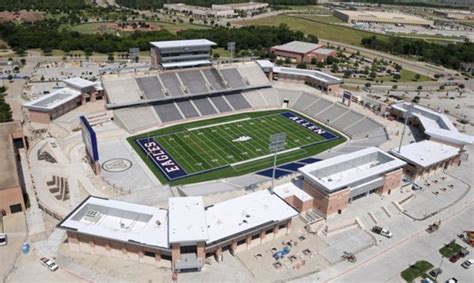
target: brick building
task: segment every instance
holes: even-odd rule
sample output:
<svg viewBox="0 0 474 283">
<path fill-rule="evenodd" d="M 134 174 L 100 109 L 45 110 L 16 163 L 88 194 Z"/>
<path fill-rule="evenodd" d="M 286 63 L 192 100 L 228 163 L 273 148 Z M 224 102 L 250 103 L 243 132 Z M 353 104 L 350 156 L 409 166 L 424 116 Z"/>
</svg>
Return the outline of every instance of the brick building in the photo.
<svg viewBox="0 0 474 283">
<path fill-rule="evenodd" d="M 342 212 L 351 202 L 355 200 L 373 193 L 383 194 L 388 193 L 400 187 L 403 174 L 403 168 L 406 163 L 393 156 L 390 155 L 375 147 L 372 147 L 327 159 L 322 161 L 307 165 L 299 169 L 303 176 L 303 190 L 313 198 L 313 202 L 312 206 L 324 216 Z"/>
<path fill-rule="evenodd" d="M 402 146 L 400 150 L 397 148 L 390 151 L 391 154 L 399 158 L 407 163 L 404 170 L 405 171 L 405 175 L 413 180 L 424 178 L 444 170 L 448 169 L 453 166 L 459 166 L 461 162 L 461 152 L 459 148 L 436 142 L 426 140 L 423 141 Z"/>
<path fill-rule="evenodd" d="M 0 124 L 0 161 L 1 159 L 0 165 L 0 213 L 5 215 L 20 212 L 25 209 L 21 184 L 18 172 L 18 159 L 16 149 L 14 143 L 18 141 L 25 146 L 25 141 L 22 129 L 20 124 L 17 120 L 13 122 L 3 123 Z"/>
<path fill-rule="evenodd" d="M 275 46 L 271 48 L 271 52 L 279 59 L 290 59 L 292 63 L 296 63 L 297 64 L 305 62 L 306 63 L 310 63 L 314 57 L 318 62 L 322 62 L 326 61 L 327 57 L 336 55 L 336 51 L 332 49 L 325 48 L 320 44 L 311 43 L 299 41 L 293 41 L 279 46 Z"/>
<path fill-rule="evenodd" d="M 286 234 L 290 231 L 292 219 L 299 213 L 278 196 L 266 190 L 262 190 L 204 207 L 202 197 L 187 197 L 169 198 L 168 209 L 164 209 L 95 197 L 88 197 L 58 224 L 58 227 L 67 231 L 69 247 L 74 250 L 133 260 L 179 271 L 200 271 L 207 257 L 215 257 L 217 261 L 222 261 L 222 252 L 227 250 L 234 254 L 246 250 Z"/>
</svg>

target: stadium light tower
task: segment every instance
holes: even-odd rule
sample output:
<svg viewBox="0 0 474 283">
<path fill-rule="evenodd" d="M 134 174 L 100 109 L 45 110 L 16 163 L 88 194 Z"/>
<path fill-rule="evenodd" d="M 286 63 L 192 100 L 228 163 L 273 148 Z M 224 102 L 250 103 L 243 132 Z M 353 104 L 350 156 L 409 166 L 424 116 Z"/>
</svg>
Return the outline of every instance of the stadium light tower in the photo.
<svg viewBox="0 0 474 283">
<path fill-rule="evenodd" d="M 404 126 L 402 132 L 398 149 L 398 153 L 402 152 L 401 151 L 401 148 L 403 141 L 405 133 L 408 120 L 411 116 L 411 112 L 412 111 L 408 110 L 405 116 L 404 122 Z"/>
<path fill-rule="evenodd" d="M 275 179 L 275 175 L 277 159 L 277 153 L 282 150 L 285 149 L 286 141 L 286 134 L 284 133 L 279 133 L 270 136 L 269 147 L 270 151 L 274 154 L 274 159 L 272 175 L 272 181 L 271 192 L 273 192 Z"/>
</svg>

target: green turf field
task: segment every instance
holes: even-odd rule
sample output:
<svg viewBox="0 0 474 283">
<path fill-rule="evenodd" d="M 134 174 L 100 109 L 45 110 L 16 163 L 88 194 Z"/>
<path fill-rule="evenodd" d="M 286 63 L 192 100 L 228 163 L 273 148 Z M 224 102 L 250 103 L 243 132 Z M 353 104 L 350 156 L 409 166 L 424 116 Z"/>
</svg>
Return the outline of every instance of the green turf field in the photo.
<svg viewBox="0 0 474 283">
<path fill-rule="evenodd" d="M 278 110 L 276 111 L 254 112 L 235 115 L 180 125 L 129 138 L 130 143 L 159 179 L 164 183 L 181 184 L 239 175 L 271 167 L 272 159 L 268 145 L 270 136 L 277 133 L 286 133 L 286 152 L 279 155 L 279 164 L 304 158 L 316 154 L 344 141 L 334 130 L 329 131 L 337 135 L 336 139 L 328 140 L 308 129 L 281 115 L 288 110 Z M 145 150 L 136 144 L 138 139 L 157 142 L 178 165 L 186 172 L 187 176 L 178 180 L 167 180 L 158 166 L 151 161 Z M 299 117 L 309 120 L 324 129 L 325 128 L 302 115 L 297 113 Z M 238 141 L 241 137 L 244 141 Z"/>
</svg>

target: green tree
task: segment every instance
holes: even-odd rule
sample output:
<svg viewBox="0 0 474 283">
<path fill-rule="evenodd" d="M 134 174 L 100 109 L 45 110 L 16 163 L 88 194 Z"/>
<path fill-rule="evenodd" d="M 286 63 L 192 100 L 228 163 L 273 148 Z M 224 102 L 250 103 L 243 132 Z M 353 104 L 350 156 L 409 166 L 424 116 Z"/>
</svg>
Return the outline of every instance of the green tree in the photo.
<svg viewBox="0 0 474 283">
<path fill-rule="evenodd" d="M 304 62 L 297 64 L 297 66 L 295 66 L 299 69 L 307 69 L 307 64 Z"/>
<path fill-rule="evenodd" d="M 420 74 L 416 74 L 414 77 L 417 82 L 421 77 Z"/>
</svg>

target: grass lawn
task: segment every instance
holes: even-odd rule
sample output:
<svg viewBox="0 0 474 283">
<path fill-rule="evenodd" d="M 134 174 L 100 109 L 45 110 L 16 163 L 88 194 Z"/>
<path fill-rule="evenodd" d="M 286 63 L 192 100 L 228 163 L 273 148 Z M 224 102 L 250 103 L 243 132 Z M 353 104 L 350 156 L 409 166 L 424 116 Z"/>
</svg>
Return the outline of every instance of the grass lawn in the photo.
<svg viewBox="0 0 474 283">
<path fill-rule="evenodd" d="M 431 81 L 431 78 L 420 74 L 420 79 L 416 80 L 415 77 L 417 73 L 410 70 L 404 69 L 403 68 L 400 72 L 400 78 L 397 82 L 393 81 L 392 82 L 393 76 L 389 76 L 379 77 L 375 80 L 384 80 L 384 82 L 398 83 L 409 82 L 422 82 Z"/>
<path fill-rule="evenodd" d="M 268 148 L 269 139 L 272 134 L 285 132 L 287 137 L 285 150 L 292 150 L 277 157 L 279 164 L 301 159 L 317 154 L 345 141 L 343 137 L 339 136 L 331 130 L 334 135 L 333 139 L 327 139 L 321 135 L 282 115 L 280 115 L 288 110 L 274 110 L 276 111 L 253 112 L 234 115 L 179 125 L 128 138 L 129 142 L 162 183 L 169 183 L 173 185 L 197 182 L 246 174 L 271 167 L 273 159 Z M 170 175 L 166 178 L 162 170 L 136 141 L 143 138 L 143 143 L 156 142 L 174 161 L 185 173 L 176 178 Z M 243 137 L 251 137 L 247 140 L 237 140 Z M 323 129 L 322 125 L 312 122 Z M 299 114 L 295 115 L 310 120 Z M 294 113 L 289 113 L 294 117 Z"/>
<path fill-rule="evenodd" d="M 332 15 L 318 15 L 314 14 L 316 15 L 299 15 L 299 17 L 306 19 L 323 23 L 329 23 L 333 24 L 342 23 L 343 21 L 336 17 Z"/>
<path fill-rule="evenodd" d="M 417 278 L 421 276 L 433 267 L 431 263 L 427 261 L 421 260 L 422 261 L 418 261 L 413 265 L 401 272 L 401 277 L 408 282 L 412 282 Z"/>
<path fill-rule="evenodd" d="M 224 57 L 230 57 L 230 53 L 227 49 L 223 48 L 216 48 L 212 49 L 212 54 L 219 54 L 221 58 Z M 235 57 L 235 54 L 234 55 Z"/>
<path fill-rule="evenodd" d="M 446 245 L 439 250 L 439 251 L 444 257 L 448 258 L 462 250 L 462 246 L 461 246 L 454 241 L 452 241 L 452 242 L 447 245 Z"/>
<path fill-rule="evenodd" d="M 116 22 L 95 22 L 93 23 L 88 23 L 76 25 L 70 28 L 71 30 L 89 34 L 98 32 L 103 33 L 114 33 L 116 32 L 127 33 L 127 31 L 121 30 L 116 30 L 112 28 L 105 27 L 109 24 L 113 24 Z M 204 29 L 209 27 L 202 25 L 186 23 L 176 23 L 164 21 L 144 21 L 151 24 L 157 24 L 163 29 L 168 30 L 173 33 L 175 33 L 181 30 L 188 29 Z"/>
<path fill-rule="evenodd" d="M 339 42 L 359 46 L 361 46 L 361 39 L 374 35 L 374 33 L 367 32 L 334 24 L 326 23 L 307 19 L 293 16 L 281 15 L 257 19 L 256 19 L 237 22 L 242 25 L 261 25 L 278 26 L 281 24 L 287 24 L 290 29 L 302 31 L 306 34 L 313 34 L 320 38 Z M 388 36 L 376 34 L 379 39 L 388 39 Z"/>
</svg>

